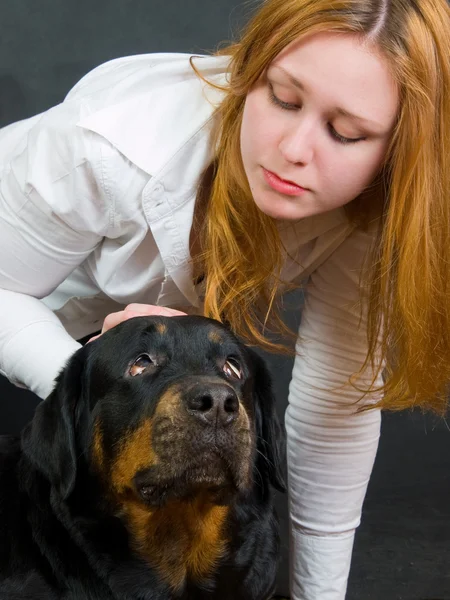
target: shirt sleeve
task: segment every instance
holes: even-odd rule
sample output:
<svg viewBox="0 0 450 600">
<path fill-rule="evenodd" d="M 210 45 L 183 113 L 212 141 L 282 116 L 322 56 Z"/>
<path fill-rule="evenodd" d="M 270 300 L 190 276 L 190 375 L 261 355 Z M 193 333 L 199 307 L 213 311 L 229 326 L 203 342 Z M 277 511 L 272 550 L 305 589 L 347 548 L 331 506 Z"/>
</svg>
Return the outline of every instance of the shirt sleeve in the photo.
<svg viewBox="0 0 450 600">
<path fill-rule="evenodd" d="M 80 346 L 66 332 L 59 320 L 40 300 L 54 290 L 96 247 L 106 233 L 110 217 L 110 209 L 101 179 L 102 156 L 100 138 L 76 126 L 83 108 L 75 102 L 66 102 L 29 121 L 11 125 L 0 132 L 0 247 L 0 369 L 12 382 L 29 388 L 43 398 L 52 390 L 53 380 L 68 358 Z"/>
<path fill-rule="evenodd" d="M 356 229 L 311 276 L 307 286 L 289 395 L 289 404 L 286 414 L 291 532 L 291 597 L 297 600 L 341 600 L 345 597 L 355 529 L 359 525 L 362 506 L 377 449 L 380 429 L 380 410 L 356 413 L 362 393 L 347 384 L 349 377 L 360 369 L 367 354 L 366 313 L 360 309 L 359 277 L 373 235 Z M 371 379 L 368 371 L 358 382 L 366 385 Z M 378 399 L 373 394 L 366 402 Z"/>
</svg>

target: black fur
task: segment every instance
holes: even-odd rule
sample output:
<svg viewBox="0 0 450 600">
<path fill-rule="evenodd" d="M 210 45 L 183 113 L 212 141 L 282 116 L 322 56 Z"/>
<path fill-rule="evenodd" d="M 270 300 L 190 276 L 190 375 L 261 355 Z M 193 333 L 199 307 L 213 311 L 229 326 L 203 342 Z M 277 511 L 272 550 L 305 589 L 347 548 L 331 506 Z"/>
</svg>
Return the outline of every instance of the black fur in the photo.
<svg viewBox="0 0 450 600">
<path fill-rule="evenodd" d="M 144 317 L 128 320 L 77 351 L 58 378 L 53 393 L 38 406 L 34 418 L 18 438 L 0 436 L 0 600 L 242 600 L 267 600 L 273 592 L 278 552 L 278 537 L 270 486 L 285 491 L 281 465 L 282 429 L 276 416 L 270 378 L 261 357 L 238 342 L 227 329 L 216 322 L 200 317 Z M 218 505 L 229 507 L 223 531 L 226 550 L 206 577 L 196 578 L 187 573 L 181 585 L 173 587 L 139 551 L 123 512 L 122 497 L 144 510 L 159 511 L 174 499 L 184 504 L 200 493 Z M 173 399 L 177 431 L 164 433 L 158 439 L 156 425 L 152 425 L 152 442 L 156 456 L 173 456 L 146 491 L 139 482 L 151 476 L 153 466 L 131 476 L 120 498 L 112 494 L 110 485 L 115 474 L 118 449 L 147 418 L 157 423 L 158 405 L 162 397 Z M 208 423 L 204 418 L 217 394 L 227 394 L 225 413 L 216 413 L 228 424 Z M 102 432 L 102 470 L 94 460 L 95 426 Z M 234 367 L 242 370 L 237 377 L 225 361 L 230 358 Z M 142 353 L 152 358 L 138 361 L 137 367 L 129 367 Z M 240 413 L 236 410 L 234 397 L 240 400 Z M 140 495 L 150 489 L 150 501 Z M 159 429 L 166 432 L 167 416 Z M 248 421 L 248 431 L 239 432 Z M 229 427 L 227 419 L 236 419 Z"/>
</svg>

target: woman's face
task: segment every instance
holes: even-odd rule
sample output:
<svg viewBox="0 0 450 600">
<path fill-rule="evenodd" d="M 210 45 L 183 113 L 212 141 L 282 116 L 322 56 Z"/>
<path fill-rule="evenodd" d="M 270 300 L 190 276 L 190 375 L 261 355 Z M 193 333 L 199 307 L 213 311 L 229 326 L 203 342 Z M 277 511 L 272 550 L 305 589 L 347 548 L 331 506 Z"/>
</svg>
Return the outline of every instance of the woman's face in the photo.
<svg viewBox="0 0 450 600">
<path fill-rule="evenodd" d="M 398 91 L 384 60 L 355 36 L 346 34 L 319 33 L 288 45 L 275 59 L 247 95 L 241 129 L 241 150 L 244 167 L 255 202 L 262 211 L 273 218 L 293 220 L 325 212 L 345 204 L 358 196 L 375 177 L 383 162 L 396 119 L 398 104 Z"/>
</svg>

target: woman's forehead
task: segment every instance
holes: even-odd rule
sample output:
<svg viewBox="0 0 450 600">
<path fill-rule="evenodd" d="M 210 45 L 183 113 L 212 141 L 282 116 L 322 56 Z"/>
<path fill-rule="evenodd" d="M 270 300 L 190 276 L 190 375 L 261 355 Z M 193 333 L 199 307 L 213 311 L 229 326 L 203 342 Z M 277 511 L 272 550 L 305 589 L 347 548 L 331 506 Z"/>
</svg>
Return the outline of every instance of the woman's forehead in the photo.
<svg viewBox="0 0 450 600">
<path fill-rule="evenodd" d="M 290 44 L 276 56 L 268 68 L 269 76 L 275 76 L 279 82 L 318 98 L 327 107 L 336 109 L 336 113 L 350 113 L 368 120 L 375 121 L 374 128 L 381 132 L 391 128 L 395 121 L 398 108 L 398 86 L 391 74 L 388 63 L 373 44 L 368 43 L 355 34 L 345 34 L 330 32 L 322 32 L 309 35 Z"/>
</svg>

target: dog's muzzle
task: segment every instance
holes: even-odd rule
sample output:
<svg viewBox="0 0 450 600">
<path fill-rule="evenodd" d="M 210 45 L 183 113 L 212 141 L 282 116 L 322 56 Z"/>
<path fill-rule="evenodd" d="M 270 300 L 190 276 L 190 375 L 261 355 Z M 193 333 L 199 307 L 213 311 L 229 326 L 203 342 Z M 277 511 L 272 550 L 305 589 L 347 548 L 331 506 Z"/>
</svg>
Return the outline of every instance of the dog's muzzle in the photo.
<svg viewBox="0 0 450 600">
<path fill-rule="evenodd" d="M 209 490 L 216 496 L 218 491 L 232 493 L 247 487 L 250 482 L 252 460 L 255 442 L 248 414 L 236 392 L 230 385 L 216 378 L 199 376 L 186 379 L 163 394 L 152 421 L 151 443 L 156 459 L 153 465 L 140 471 L 133 480 L 141 497 L 147 502 L 160 504 L 171 497 L 185 497 L 192 493 L 197 493 L 199 489 Z"/>
</svg>

